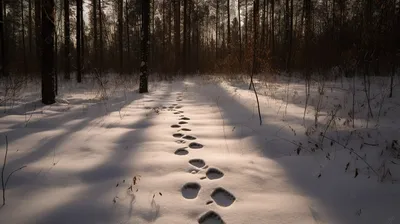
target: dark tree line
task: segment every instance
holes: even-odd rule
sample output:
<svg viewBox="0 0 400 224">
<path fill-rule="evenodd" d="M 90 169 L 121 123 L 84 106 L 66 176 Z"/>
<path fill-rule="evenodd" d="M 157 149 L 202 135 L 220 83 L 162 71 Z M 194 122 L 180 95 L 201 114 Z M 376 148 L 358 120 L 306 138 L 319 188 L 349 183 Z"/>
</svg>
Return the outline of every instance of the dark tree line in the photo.
<svg viewBox="0 0 400 224">
<path fill-rule="evenodd" d="M 400 57 L 400 0 L 375 1 L 371 0 L 262 0 L 256 1 L 238 0 L 54 0 L 54 44 L 52 53 L 55 62 L 54 67 L 55 73 L 66 79 L 70 79 L 73 72 L 79 82 L 85 74 L 102 74 L 109 72 L 128 74 L 141 72 L 143 24 L 143 3 L 150 2 L 149 17 L 149 46 L 148 65 L 149 71 L 166 74 L 219 72 L 234 73 L 272 71 L 302 72 L 307 79 L 313 72 L 326 70 L 336 67 L 349 76 L 355 75 L 355 71 L 367 77 L 371 75 L 394 75 L 398 68 Z M 11 75 L 41 74 L 41 56 L 46 47 L 41 40 L 43 29 L 42 21 L 48 6 L 46 0 L 0 0 L 0 19 L 1 75 Z M 256 13 L 256 24 L 252 21 Z"/>
</svg>

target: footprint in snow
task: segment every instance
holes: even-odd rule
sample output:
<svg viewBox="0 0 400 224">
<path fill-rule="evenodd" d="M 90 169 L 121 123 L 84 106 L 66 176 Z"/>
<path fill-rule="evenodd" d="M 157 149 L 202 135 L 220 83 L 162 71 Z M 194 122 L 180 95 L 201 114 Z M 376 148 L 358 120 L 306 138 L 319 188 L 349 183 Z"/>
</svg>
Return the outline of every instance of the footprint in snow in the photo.
<svg viewBox="0 0 400 224">
<path fill-rule="evenodd" d="M 172 127 L 170 128 L 180 128 L 182 126 L 175 124 L 170 126 Z"/>
<path fill-rule="evenodd" d="M 180 138 L 184 136 L 184 134 L 180 133 L 175 133 L 174 132 L 173 137 L 178 138 Z"/>
<path fill-rule="evenodd" d="M 180 131 L 190 131 L 192 130 L 187 128 L 184 128 L 180 129 Z"/>
<path fill-rule="evenodd" d="M 206 173 L 207 178 L 211 180 L 219 179 L 223 177 L 224 175 L 224 173 L 218 169 L 216 168 L 209 168 Z"/>
<path fill-rule="evenodd" d="M 189 144 L 189 147 L 192 149 L 199 149 L 203 148 L 203 145 L 199 143 L 195 142 L 193 142 Z"/>
<path fill-rule="evenodd" d="M 187 117 L 183 117 L 178 120 L 189 120 L 191 119 Z"/>
<path fill-rule="evenodd" d="M 200 168 L 202 168 L 206 165 L 204 160 L 200 159 L 192 159 L 188 161 L 190 162 L 189 163 L 195 167 Z"/>
<path fill-rule="evenodd" d="M 188 140 L 194 140 L 197 138 L 195 137 L 190 135 L 186 135 L 182 138 Z"/>
<path fill-rule="evenodd" d="M 198 223 L 201 224 L 225 224 L 225 222 L 224 222 L 219 214 L 213 211 L 209 211 L 204 214 L 198 219 Z"/>
<path fill-rule="evenodd" d="M 187 142 L 184 140 L 180 140 L 182 139 L 174 141 L 179 144 L 184 144 Z"/>
<path fill-rule="evenodd" d="M 173 113 L 175 114 L 180 114 L 180 112 L 178 111 L 176 112 Z"/>
<path fill-rule="evenodd" d="M 178 102 L 183 100 L 181 99 L 176 99 L 177 102 L 178 100 Z"/>
<path fill-rule="evenodd" d="M 188 122 L 184 121 L 180 121 L 179 124 L 188 124 Z"/>
<path fill-rule="evenodd" d="M 175 152 L 174 154 L 179 155 L 181 156 L 186 155 L 189 153 L 185 148 L 186 148 L 188 147 L 184 147 L 182 148 L 178 148 Z"/>
<path fill-rule="evenodd" d="M 216 189 L 215 189 L 211 195 L 211 196 L 216 203 L 217 204 L 220 206 L 224 207 L 228 207 L 232 205 L 236 199 L 235 196 L 223 188 L 218 188 Z"/>
<path fill-rule="evenodd" d="M 179 105 L 174 107 L 177 109 L 179 109 L 183 107 L 184 106 Z"/>
<path fill-rule="evenodd" d="M 192 182 L 184 185 L 181 190 L 182 196 L 187 199 L 193 199 L 197 198 L 199 192 L 201 188 L 201 186 L 197 183 Z"/>
</svg>

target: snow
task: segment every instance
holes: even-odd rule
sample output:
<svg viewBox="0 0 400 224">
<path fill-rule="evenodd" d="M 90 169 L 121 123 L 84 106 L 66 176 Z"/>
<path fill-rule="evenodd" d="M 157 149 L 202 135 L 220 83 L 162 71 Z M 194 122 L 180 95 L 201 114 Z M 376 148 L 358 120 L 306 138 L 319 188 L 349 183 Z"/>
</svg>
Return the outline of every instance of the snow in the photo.
<svg viewBox="0 0 400 224">
<path fill-rule="evenodd" d="M 258 80 L 256 84 L 260 99 L 263 125 L 259 125 L 256 103 L 253 91 L 248 90 L 248 83 L 241 81 L 228 81 L 205 78 L 189 78 L 170 82 L 151 82 L 149 94 L 139 94 L 132 89 L 137 83 L 114 80 L 107 82 L 109 89 L 105 92 L 90 82 L 80 85 L 62 83 L 56 105 L 45 106 L 38 102 L 40 90 L 37 84 L 23 91 L 19 98 L 14 99 L 13 106 L 1 104 L 0 127 L 0 156 L 1 162 L 5 151 L 4 135 L 9 138 L 9 151 L 6 174 L 22 166 L 28 166 L 12 176 L 6 191 L 6 205 L 0 209 L 0 223 L 221 223 L 220 218 L 226 223 L 316 224 L 329 223 L 379 223 L 400 223 L 400 189 L 395 179 L 400 175 L 398 165 L 400 161 L 387 153 L 379 155 L 384 148 L 399 136 L 398 106 L 400 91 L 395 92 L 396 98 L 386 99 L 383 106 L 373 106 L 374 114 L 382 113 L 378 121 L 376 116 L 367 122 L 367 111 L 362 102 L 365 98 L 362 88 L 361 81 L 357 80 L 357 108 L 355 128 L 342 124 L 347 118 L 352 102 L 348 90 L 352 80 L 345 80 L 343 85 L 339 82 L 327 82 L 316 133 L 305 134 L 314 124 L 314 108 L 310 105 L 303 127 L 304 87 L 301 80 L 294 79 L 287 90 L 286 79 Z M 326 135 L 341 142 L 346 137 L 350 138 L 348 146 L 356 148 L 377 171 L 385 161 L 393 176 L 382 182 L 363 163 L 337 144 L 322 143 L 323 150 L 310 151 L 315 141 L 319 141 L 318 133 L 326 127 L 335 104 L 342 104 L 334 128 L 327 128 Z M 382 92 L 384 84 L 377 78 L 374 83 L 372 96 Z M 310 103 L 315 106 L 318 96 L 314 85 Z M 299 141 L 306 147 L 297 155 L 296 148 Z M 289 95 L 289 102 L 285 113 L 287 91 Z M 370 144 L 358 150 L 362 142 Z M 356 167 L 361 173 L 354 179 Z M 349 161 L 349 169 L 344 170 Z"/>
</svg>

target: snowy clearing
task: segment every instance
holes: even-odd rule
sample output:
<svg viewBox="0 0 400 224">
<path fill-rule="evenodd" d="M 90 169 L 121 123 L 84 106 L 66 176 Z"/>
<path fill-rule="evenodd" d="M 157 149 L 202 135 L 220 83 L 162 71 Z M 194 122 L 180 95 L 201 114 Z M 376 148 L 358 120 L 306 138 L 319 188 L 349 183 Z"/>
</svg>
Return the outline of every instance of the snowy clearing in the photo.
<svg viewBox="0 0 400 224">
<path fill-rule="evenodd" d="M 400 192 L 397 180 L 400 174 L 398 141 L 400 128 L 399 110 L 400 90 L 394 93 L 395 98 L 383 98 L 387 93 L 383 79 L 374 80 L 371 105 L 374 117 L 369 118 L 361 81 L 357 80 L 354 127 L 349 116 L 352 109 L 351 80 L 325 83 L 323 94 L 318 94 L 318 85 L 314 84 L 307 113 L 303 122 L 305 94 L 301 80 L 293 80 L 288 89 L 286 79 L 256 82 L 264 125 L 259 125 L 256 102 L 253 91 L 248 90 L 248 84 L 241 81 L 225 81 L 190 78 L 170 82 L 151 82 L 149 94 L 138 94 L 130 88 L 110 88 L 107 92 L 89 84 L 81 85 L 63 84 L 56 105 L 43 106 L 39 100 L 39 88 L 27 89 L 19 98 L 1 105 L 0 126 L 0 159 L 3 160 L 6 148 L 5 137 L 8 136 L 8 158 L 5 175 L 22 166 L 28 166 L 11 176 L 6 191 L 6 205 L 0 209 L 0 223 L 216 223 L 323 224 L 378 223 L 389 224 L 400 223 Z M 320 108 L 315 126 L 315 104 Z M 137 86 L 126 81 L 125 86 Z"/>
</svg>

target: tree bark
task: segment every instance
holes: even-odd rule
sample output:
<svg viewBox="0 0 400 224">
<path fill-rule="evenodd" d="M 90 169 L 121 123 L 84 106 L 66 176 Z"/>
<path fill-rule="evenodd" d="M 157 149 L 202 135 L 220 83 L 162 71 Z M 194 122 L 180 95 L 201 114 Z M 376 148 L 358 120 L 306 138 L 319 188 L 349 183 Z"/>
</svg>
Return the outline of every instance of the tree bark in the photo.
<svg viewBox="0 0 400 224">
<path fill-rule="evenodd" d="M 239 60 L 240 68 L 241 70 L 242 54 L 242 38 L 241 25 L 241 21 L 240 0 L 238 0 L 238 21 L 239 27 L 238 25 L 239 31 Z"/>
<path fill-rule="evenodd" d="M 55 103 L 55 90 L 54 58 L 54 32 L 55 28 L 54 23 L 54 16 L 55 14 L 54 5 L 55 7 L 54 0 L 43 0 L 42 21 L 41 29 L 42 39 L 41 37 L 43 47 L 42 54 L 42 103 L 47 105 Z"/>
<path fill-rule="evenodd" d="M 142 1 L 142 26 L 141 47 L 141 53 L 142 61 L 140 67 L 141 75 L 140 73 L 139 93 L 147 93 L 148 91 L 148 62 L 149 40 L 149 34 L 150 26 L 149 28 L 150 12 L 150 1 L 146 0 Z"/>
<path fill-rule="evenodd" d="M 216 0 L 216 16 L 215 33 L 215 55 L 217 61 L 218 59 L 218 33 L 219 17 L 219 0 Z"/>
<path fill-rule="evenodd" d="M 180 69 L 180 0 L 173 0 L 175 1 L 174 8 L 174 35 L 175 53 L 175 72 L 178 73 Z"/>
<path fill-rule="evenodd" d="M 102 74 L 103 70 L 103 34 L 103 25 L 102 16 L 103 18 L 102 11 L 102 0 L 99 0 L 98 4 L 99 22 L 99 58 L 98 65 L 99 69 L 99 73 Z"/>
<path fill-rule="evenodd" d="M 186 74 L 187 72 L 187 62 L 188 54 L 187 56 L 188 46 L 188 25 L 189 21 L 188 16 L 188 0 L 183 0 L 184 6 L 184 14 L 183 33 L 183 55 L 182 59 L 183 73 Z"/>
<path fill-rule="evenodd" d="M 65 60 L 64 79 L 69 80 L 70 80 L 70 41 L 70 31 L 69 4 L 69 0 L 64 0 L 64 48 Z"/>
<path fill-rule="evenodd" d="M 42 4 L 42 0 L 35 0 L 35 28 L 36 46 L 36 52 L 37 58 L 40 58 L 41 54 L 41 37 L 41 18 L 42 8 L 41 10 Z"/>
<path fill-rule="evenodd" d="M 81 16 L 82 4 L 82 0 L 76 0 L 77 8 L 77 13 L 76 11 L 77 16 L 76 27 L 76 39 L 77 45 L 76 50 L 77 58 L 76 56 L 77 76 L 77 82 L 80 83 L 81 83 L 81 78 L 82 80 L 81 73 L 81 32 L 82 28 L 81 27 L 81 20 L 82 20 Z"/>
<path fill-rule="evenodd" d="M 99 0 L 92 0 L 92 17 L 93 25 L 92 23 L 93 29 L 93 67 L 96 69 L 98 65 L 98 35 L 97 26 L 98 28 L 97 21 L 97 1 Z"/>
<path fill-rule="evenodd" d="M 227 42 L 228 54 L 230 54 L 230 48 L 231 40 L 230 23 L 230 2 L 231 1 L 227 0 Z"/>
<path fill-rule="evenodd" d="M 120 69 L 120 73 L 122 76 L 124 63 L 123 60 L 123 0 L 118 0 L 118 22 L 119 40 L 119 53 Z"/>
<path fill-rule="evenodd" d="M 32 0 L 28 0 L 28 38 L 29 44 L 28 42 L 29 48 L 29 55 L 31 58 L 32 54 L 32 39 L 33 41 L 32 34 Z"/>
<path fill-rule="evenodd" d="M 23 0 L 20 1 L 21 13 L 21 35 L 22 45 L 23 63 L 23 72 L 26 77 L 28 72 L 27 64 L 26 49 L 25 32 L 24 12 L 24 9 Z"/>
<path fill-rule="evenodd" d="M 4 0 L 0 0 L 0 38 L 1 56 L 1 65 L 0 69 L 4 77 L 8 76 L 7 68 L 7 64 L 5 44 L 5 22 L 3 13 L 4 11 Z"/>
</svg>

